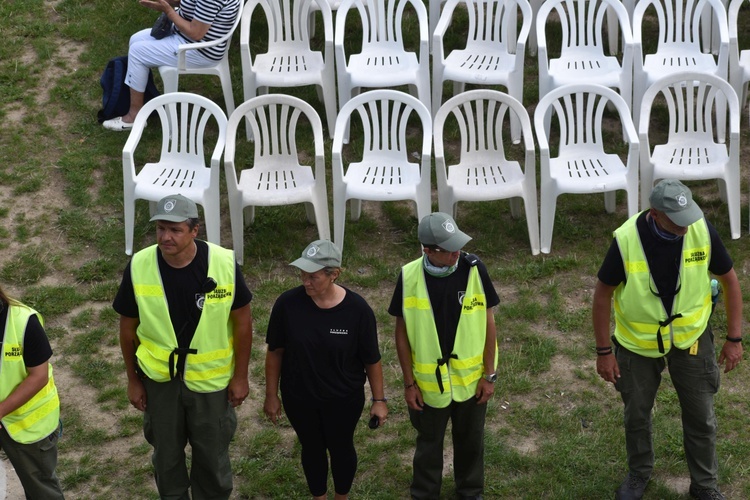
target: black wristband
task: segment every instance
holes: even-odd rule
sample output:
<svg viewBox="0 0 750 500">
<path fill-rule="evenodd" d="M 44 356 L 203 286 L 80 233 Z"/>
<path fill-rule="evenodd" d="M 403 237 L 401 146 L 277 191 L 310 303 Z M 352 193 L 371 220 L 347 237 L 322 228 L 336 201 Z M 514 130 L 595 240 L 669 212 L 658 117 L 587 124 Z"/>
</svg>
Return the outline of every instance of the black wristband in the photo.
<svg viewBox="0 0 750 500">
<path fill-rule="evenodd" d="M 381 402 L 385 403 L 389 400 L 388 399 L 384 397 L 379 399 L 373 398 L 370 400 L 374 403 L 377 402 Z"/>
<path fill-rule="evenodd" d="M 404 384 L 404 388 L 407 389 L 409 389 L 413 387 L 417 387 L 417 383 L 415 382 L 414 382 L 410 384 Z"/>
<path fill-rule="evenodd" d="M 606 356 L 612 354 L 613 354 L 612 348 L 611 347 L 607 350 L 599 350 L 597 347 L 597 356 Z"/>
<path fill-rule="evenodd" d="M 742 337 L 734 337 L 726 336 L 725 339 L 730 342 L 737 343 L 741 343 L 742 341 Z"/>
</svg>

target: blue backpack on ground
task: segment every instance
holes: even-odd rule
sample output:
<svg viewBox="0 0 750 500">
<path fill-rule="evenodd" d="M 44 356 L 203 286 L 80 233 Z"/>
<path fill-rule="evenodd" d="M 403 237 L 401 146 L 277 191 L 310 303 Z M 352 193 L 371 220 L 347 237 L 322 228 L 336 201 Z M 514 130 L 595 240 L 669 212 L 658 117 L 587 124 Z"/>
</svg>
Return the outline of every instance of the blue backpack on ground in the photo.
<svg viewBox="0 0 750 500">
<path fill-rule="evenodd" d="M 127 70 L 127 56 L 122 56 L 111 59 L 108 63 L 100 79 L 100 83 L 103 91 L 102 104 L 102 108 L 98 112 L 98 122 L 101 123 L 106 120 L 122 116 L 128 113 L 130 105 L 130 87 L 124 83 Z M 156 87 L 154 81 L 153 75 L 150 70 L 144 98 L 144 103 L 155 97 L 161 95 Z"/>
</svg>

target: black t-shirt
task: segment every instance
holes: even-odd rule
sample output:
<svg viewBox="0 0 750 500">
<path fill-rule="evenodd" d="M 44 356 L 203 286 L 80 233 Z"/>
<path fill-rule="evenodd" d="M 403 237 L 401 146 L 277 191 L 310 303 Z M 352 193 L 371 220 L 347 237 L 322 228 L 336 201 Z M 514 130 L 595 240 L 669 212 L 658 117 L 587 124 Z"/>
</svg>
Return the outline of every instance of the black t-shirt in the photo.
<svg viewBox="0 0 750 500">
<path fill-rule="evenodd" d="M 208 276 L 208 244 L 200 240 L 195 240 L 197 251 L 193 261 L 183 268 L 173 268 L 163 258 L 160 251 L 157 247 L 158 265 L 166 297 L 170 317 L 178 342 L 178 346 L 185 348 L 189 347 L 201 316 L 204 294 L 203 290 Z M 128 263 L 119 289 L 112 306 L 118 314 L 129 318 L 138 318 L 139 314 L 134 292 L 130 267 L 132 263 Z M 252 300 L 252 294 L 246 284 L 240 267 L 235 263 L 235 286 L 232 311 L 245 306 Z"/>
<path fill-rule="evenodd" d="M 657 237 L 649 226 L 646 215 L 649 211 L 643 211 L 636 221 L 636 225 L 638 232 L 653 280 L 657 288 L 655 292 L 662 296 L 662 301 L 666 311 L 671 311 L 674 293 L 681 284 L 677 283 L 682 250 L 683 238 L 670 242 Z M 608 251 L 598 273 L 598 279 L 608 286 L 616 286 L 625 281 L 625 274 L 624 265 L 617 241 L 613 239 Z M 711 242 L 711 248 L 709 266 L 709 271 L 715 275 L 724 275 L 733 268 L 733 263 L 721 239 L 713 225 L 706 220 Z"/>
<path fill-rule="evenodd" d="M 331 309 L 320 309 L 308 295 L 302 285 L 283 293 L 275 302 L 270 316 L 266 340 L 269 350 L 284 349 L 281 371 L 281 393 L 302 400 L 320 402 L 347 397 L 362 389 L 366 379 L 365 366 L 377 363 L 381 358 L 378 343 L 375 315 L 363 297 L 348 289 L 343 300 Z"/>
<path fill-rule="evenodd" d="M 48 361 L 52 355 L 52 350 L 49 341 L 43 328 L 37 316 L 34 313 L 28 320 L 25 331 L 23 345 L 23 356 L 25 367 L 36 367 Z M 4 330 L 7 323 L 8 305 L 0 301 L 0 306 L 2 309 L 0 312 L 0 325 L 2 325 L 4 338 Z"/>
<path fill-rule="evenodd" d="M 467 288 L 471 266 L 466 259 L 466 254 L 462 253 L 459 259 L 457 269 L 447 277 L 435 277 L 425 272 L 425 281 L 431 304 L 443 356 L 450 354 L 453 350 L 462 305 L 461 301 Z M 500 301 L 484 264 L 478 260 L 477 265 L 485 296 L 488 309 L 497 306 Z M 390 315 L 403 318 L 403 285 L 401 272 L 397 282 L 388 311 Z"/>
</svg>

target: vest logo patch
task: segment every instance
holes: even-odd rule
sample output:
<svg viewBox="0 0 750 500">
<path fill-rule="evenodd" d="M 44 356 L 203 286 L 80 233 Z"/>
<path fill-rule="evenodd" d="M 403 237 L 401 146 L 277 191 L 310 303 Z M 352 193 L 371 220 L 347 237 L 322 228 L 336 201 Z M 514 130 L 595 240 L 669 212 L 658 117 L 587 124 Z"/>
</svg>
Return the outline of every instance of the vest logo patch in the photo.
<svg viewBox="0 0 750 500">
<path fill-rule="evenodd" d="M 9 351 L 5 351 L 5 357 L 8 358 L 15 358 L 20 357 L 22 356 L 22 352 L 21 347 L 17 346 L 12 346 Z"/>
<path fill-rule="evenodd" d="M 697 250 L 692 252 L 691 250 L 690 255 L 685 258 L 685 263 L 688 264 L 697 263 L 706 261 L 708 256 L 706 252 L 702 250 Z"/>
<path fill-rule="evenodd" d="M 206 295 L 209 300 L 218 300 L 230 298 L 232 297 L 232 291 L 227 288 L 222 287 L 218 287 Z"/>
<path fill-rule="evenodd" d="M 458 294 L 458 301 L 459 305 L 462 305 L 465 297 L 466 293 L 465 291 L 459 291 Z"/>
<path fill-rule="evenodd" d="M 348 335 L 348 330 L 346 329 L 341 329 L 331 328 L 330 330 L 330 334 L 335 335 Z"/>
<path fill-rule="evenodd" d="M 203 294 L 195 294 L 196 303 L 196 307 L 200 310 L 203 310 L 204 302 L 205 302 L 205 298 Z"/>
</svg>

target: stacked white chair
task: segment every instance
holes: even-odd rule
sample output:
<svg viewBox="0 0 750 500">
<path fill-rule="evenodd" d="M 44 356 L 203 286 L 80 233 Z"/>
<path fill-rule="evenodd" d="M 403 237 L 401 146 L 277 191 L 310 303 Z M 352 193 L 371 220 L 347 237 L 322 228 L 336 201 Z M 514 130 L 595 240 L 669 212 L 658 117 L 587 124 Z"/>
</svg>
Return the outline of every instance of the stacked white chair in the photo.
<svg viewBox="0 0 750 500">
<path fill-rule="evenodd" d="M 332 137 L 337 113 L 336 105 L 333 42 L 333 16 L 328 0 L 248 0 L 242 19 L 240 31 L 240 41 L 243 76 L 244 98 L 247 102 L 258 94 L 268 93 L 269 88 L 285 88 L 315 85 L 320 99 L 324 103 L 330 136 Z M 259 6 L 263 10 L 268 26 L 268 49 L 266 53 L 252 54 L 252 16 Z M 314 8 L 321 13 L 324 29 L 323 51 L 312 50 L 310 43 L 309 20 L 314 14 Z"/>
<path fill-rule="evenodd" d="M 721 196 L 728 206 L 731 235 L 734 240 L 740 237 L 740 185 L 739 140 L 740 112 L 738 97 L 726 80 L 714 76 L 693 72 L 682 72 L 662 78 L 653 84 L 644 95 L 638 127 L 641 145 L 641 205 L 644 209 L 649 207 L 648 195 L 656 179 L 673 178 L 688 181 L 693 180 L 718 179 Z M 651 145 L 650 134 L 654 102 L 657 98 L 665 101 L 669 116 L 667 143 Z M 720 143 L 713 127 L 713 112 L 718 103 L 726 103 L 729 111 L 729 144 Z"/>
<path fill-rule="evenodd" d="M 633 40 L 627 10 L 620 0 L 549 0 L 543 4 L 538 14 L 536 28 L 539 47 L 538 51 L 539 79 L 539 95 L 544 96 L 552 89 L 568 84 L 584 82 L 594 83 L 618 90 L 630 109 L 632 86 Z M 609 12 L 613 12 L 622 38 L 623 55 L 621 64 L 617 57 L 605 55 L 605 22 Z M 550 57 L 547 44 L 545 26 L 553 18 L 562 25 L 562 43 L 559 57 Z"/>
<path fill-rule="evenodd" d="M 226 150 L 224 162 L 233 238 L 233 245 L 238 262 L 243 263 L 244 245 L 245 211 L 248 223 L 254 222 L 254 206 L 275 206 L 305 203 L 308 220 L 317 224 L 319 239 L 330 239 L 330 231 L 325 172 L 325 158 L 322 125 L 319 116 L 309 104 L 293 96 L 278 94 L 269 94 L 256 97 L 240 105 L 228 120 Z M 244 119 L 248 124 L 254 138 L 254 156 L 242 162 L 236 158 L 236 140 L 238 126 Z M 314 166 L 301 165 L 297 144 L 297 127 L 311 127 L 314 139 Z M 237 169 L 239 165 L 247 165 L 240 170 L 238 179 Z"/>
<path fill-rule="evenodd" d="M 729 52 L 729 80 L 739 99 L 740 106 L 741 110 L 747 102 L 748 90 L 748 82 L 750 82 L 750 49 L 740 50 L 738 36 L 738 24 L 741 8 L 748 0 L 732 0 L 728 10 Z"/>
<path fill-rule="evenodd" d="M 220 107 L 209 99 L 192 93 L 173 92 L 159 96 L 147 102 L 138 114 L 123 149 L 123 192 L 126 254 L 132 255 L 135 212 L 135 201 L 139 199 L 148 200 L 153 212 L 159 199 L 172 194 L 181 194 L 203 207 L 207 240 L 220 245 L 219 173 L 221 157 L 224 150 L 227 119 Z M 136 165 L 135 153 L 151 113 L 156 113 L 161 123 L 162 143 L 160 156 L 157 161 L 146 163 L 140 167 Z M 208 166 L 205 159 L 205 137 L 209 124 L 216 127 L 216 140 Z"/>
<path fill-rule="evenodd" d="M 440 211 L 456 216 L 456 209 L 458 201 L 486 201 L 510 198 L 511 214 L 517 218 L 520 214 L 520 200 L 523 200 L 532 254 L 537 255 L 540 250 L 536 184 L 535 149 L 530 118 L 522 104 L 508 94 L 486 89 L 478 89 L 459 94 L 446 102 L 436 114 L 434 126 L 436 167 L 439 207 Z M 510 120 L 510 115 L 516 115 L 521 125 L 523 139 L 524 157 L 523 163 L 506 158 L 502 127 Z M 460 133 L 459 155 L 457 163 L 448 165 L 444 143 L 446 123 L 452 131 L 457 128 Z"/>
<path fill-rule="evenodd" d="M 638 123 L 642 100 L 647 88 L 660 78 L 677 72 L 688 71 L 712 75 L 727 79 L 729 41 L 726 10 L 721 0 L 639 0 L 635 6 L 633 22 L 633 32 L 635 47 L 633 78 L 633 112 L 634 122 Z M 659 23 L 658 46 L 654 54 L 643 54 L 643 28 L 644 16 L 649 8 L 654 8 Z M 703 20 L 705 8 L 710 8 L 719 33 L 720 46 L 717 57 L 713 55 L 708 47 L 702 47 L 701 29 L 710 31 L 711 23 Z M 723 139 L 724 131 L 721 126 L 727 114 L 722 104 L 718 103 L 717 111 L 719 119 L 718 138 Z"/>
<path fill-rule="evenodd" d="M 627 209 L 629 215 L 634 215 L 638 208 L 638 176 L 639 140 L 625 100 L 611 89 L 595 84 L 571 84 L 553 90 L 541 99 L 535 110 L 534 122 L 540 153 L 541 177 L 541 253 L 550 253 L 557 199 L 560 194 L 567 193 L 582 194 L 605 193 L 605 210 L 610 213 L 615 212 L 615 190 L 625 190 L 627 194 Z M 605 150 L 605 140 L 602 122 L 605 110 L 610 102 L 618 113 L 628 147 L 627 159 L 624 163 L 618 154 Z M 550 147 L 550 129 L 545 124 L 545 115 L 553 112 L 553 122 L 558 124 L 559 138 L 553 148 Z M 557 156 L 551 156 L 556 149 Z"/>
<path fill-rule="evenodd" d="M 429 110 L 421 101 L 406 93 L 388 89 L 380 89 L 363 93 L 351 99 L 341 108 L 337 120 L 332 149 L 333 202 L 334 216 L 334 242 L 343 250 L 346 209 L 346 202 L 350 202 L 351 220 L 359 220 L 362 200 L 379 201 L 411 200 L 415 202 L 418 220 L 431 213 L 431 192 L 430 188 L 432 129 L 432 121 Z M 355 120 L 356 125 L 362 132 L 361 141 L 357 142 L 358 159 L 346 164 L 343 155 L 344 140 L 346 124 L 351 120 Z M 421 145 L 418 162 L 410 161 L 413 149 L 409 149 L 407 142 L 407 122 L 412 115 L 416 115 L 420 128 Z"/>
<path fill-rule="evenodd" d="M 502 85 L 508 89 L 508 94 L 523 103 L 523 85 L 525 46 L 531 27 L 531 8 L 527 0 L 449 0 L 444 9 L 433 37 L 433 114 L 441 105 L 444 82 L 450 81 L 454 82 L 454 96 L 463 92 L 467 83 L 483 86 Z M 444 37 L 453 20 L 453 13 L 459 5 L 468 9 L 468 27 L 465 48 L 451 50 L 446 54 L 444 44 Z M 513 141 L 517 142 L 521 139 L 518 119 L 515 115 L 511 121 Z M 516 34 L 516 24 L 520 10 L 522 26 L 517 38 L 510 39 Z"/>
<path fill-rule="evenodd" d="M 233 34 L 240 22 L 243 12 L 244 0 L 240 0 L 239 9 L 235 22 L 230 31 L 222 37 L 216 40 L 193 43 L 187 43 L 179 45 L 177 54 L 178 58 L 177 66 L 159 66 L 159 72 L 163 82 L 165 93 L 178 92 L 179 75 L 189 75 L 193 74 L 212 75 L 219 77 L 224 96 L 227 115 L 231 114 L 235 108 L 229 63 L 229 50 Z M 186 52 L 192 50 L 198 50 L 217 46 L 225 42 L 227 43 L 223 58 L 211 66 L 195 67 L 188 67 L 186 63 Z"/>
<path fill-rule="evenodd" d="M 335 26 L 335 54 L 338 79 L 339 109 L 343 109 L 346 103 L 363 88 L 384 88 L 408 85 L 412 93 L 417 96 L 427 109 L 431 109 L 429 61 L 429 45 L 427 11 L 422 0 L 343 0 L 337 11 Z M 361 20 L 362 46 L 360 53 L 347 54 L 345 50 L 347 17 L 351 10 L 356 10 Z M 416 14 L 419 33 L 419 52 L 407 51 L 404 45 L 403 24 L 407 7 L 411 7 Z M 348 132 L 344 138 L 348 141 Z"/>
</svg>

